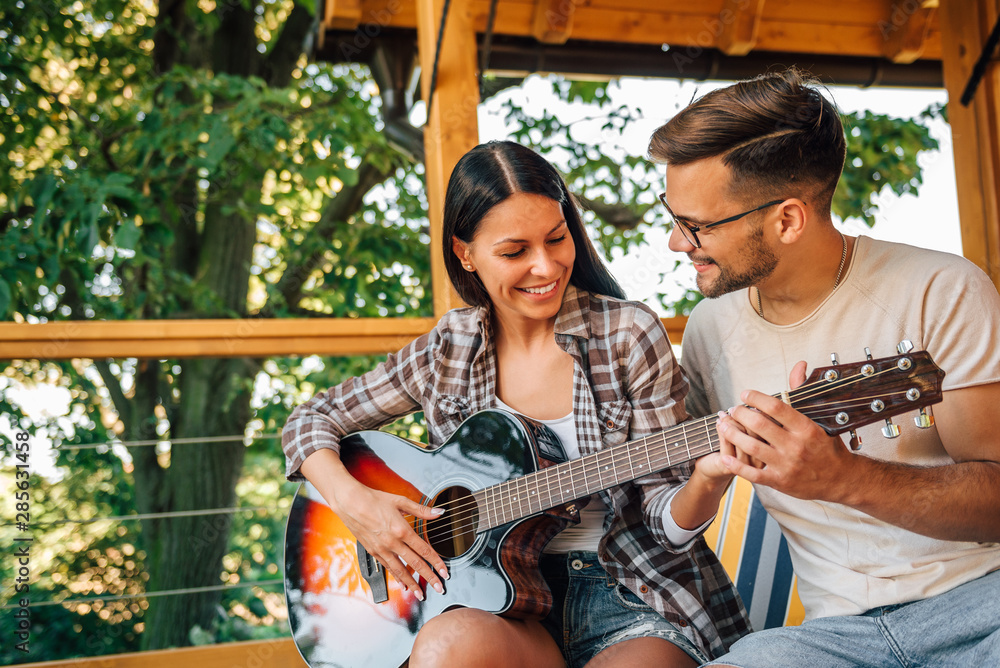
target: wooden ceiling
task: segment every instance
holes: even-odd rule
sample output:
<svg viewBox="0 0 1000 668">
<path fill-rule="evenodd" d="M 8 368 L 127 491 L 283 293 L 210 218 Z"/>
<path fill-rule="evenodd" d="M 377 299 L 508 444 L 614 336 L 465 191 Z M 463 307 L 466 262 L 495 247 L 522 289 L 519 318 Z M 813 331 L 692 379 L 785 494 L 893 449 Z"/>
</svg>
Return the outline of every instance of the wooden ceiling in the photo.
<svg viewBox="0 0 1000 668">
<path fill-rule="evenodd" d="M 729 56 L 741 56 L 756 50 L 881 58 L 904 65 L 918 59 L 941 60 L 941 38 L 937 16 L 938 0 L 711 0 L 698 2 L 683 0 L 497 0 L 493 34 L 532 38 L 543 44 L 562 44 L 572 39 L 623 44 L 669 45 L 674 58 L 691 57 L 706 49 L 715 49 Z M 325 29 L 334 31 L 355 30 L 365 25 L 363 33 L 373 37 L 382 29 L 417 29 L 417 0 L 326 0 L 323 19 Z M 478 33 L 486 32 L 491 4 L 489 0 L 474 0 L 469 7 L 471 24 Z"/>
</svg>

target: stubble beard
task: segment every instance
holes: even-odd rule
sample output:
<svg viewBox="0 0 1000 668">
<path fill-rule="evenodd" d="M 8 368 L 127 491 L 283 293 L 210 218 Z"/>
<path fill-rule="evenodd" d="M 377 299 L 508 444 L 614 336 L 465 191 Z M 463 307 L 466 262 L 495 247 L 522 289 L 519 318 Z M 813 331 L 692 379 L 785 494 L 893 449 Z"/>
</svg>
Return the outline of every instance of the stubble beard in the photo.
<svg viewBox="0 0 1000 668">
<path fill-rule="evenodd" d="M 747 265 L 741 271 L 735 272 L 730 268 L 716 264 L 719 270 L 718 276 L 710 282 L 699 274 L 696 279 L 696 284 L 698 288 L 706 298 L 716 298 L 728 293 L 748 288 L 757 285 L 771 275 L 777 266 L 778 258 L 764 242 L 763 237 L 763 227 L 759 227 L 751 233 L 747 240 L 744 250 L 744 255 L 747 259 Z"/>
</svg>

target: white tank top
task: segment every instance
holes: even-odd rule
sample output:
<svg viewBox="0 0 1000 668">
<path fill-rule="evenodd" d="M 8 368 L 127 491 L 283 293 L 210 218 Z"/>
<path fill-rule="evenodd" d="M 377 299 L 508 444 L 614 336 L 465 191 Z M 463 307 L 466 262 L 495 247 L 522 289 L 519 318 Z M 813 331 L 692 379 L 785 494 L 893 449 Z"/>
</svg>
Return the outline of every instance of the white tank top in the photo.
<svg viewBox="0 0 1000 668">
<path fill-rule="evenodd" d="M 596 552 L 598 544 L 604 532 L 604 522 L 609 509 L 598 494 L 594 494 L 588 504 L 580 511 L 581 519 L 580 523 L 569 526 L 553 538 L 544 549 L 543 553 L 556 554 L 563 554 L 573 551 L 585 551 Z M 575 413 L 571 412 L 564 417 L 552 420 L 544 420 L 525 415 L 530 419 L 545 425 L 555 433 L 563 447 L 567 459 L 576 459 L 581 456 L 575 426 Z M 498 397 L 495 397 L 496 407 L 515 413 L 523 414 L 507 405 Z"/>
</svg>

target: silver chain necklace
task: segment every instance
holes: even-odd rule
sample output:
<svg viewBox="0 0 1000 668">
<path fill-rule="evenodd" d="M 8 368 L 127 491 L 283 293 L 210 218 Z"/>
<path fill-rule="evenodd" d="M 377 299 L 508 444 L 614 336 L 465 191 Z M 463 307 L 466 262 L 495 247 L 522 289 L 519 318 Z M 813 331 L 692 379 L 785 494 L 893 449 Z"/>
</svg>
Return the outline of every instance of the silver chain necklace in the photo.
<svg viewBox="0 0 1000 668">
<path fill-rule="evenodd" d="M 842 240 L 842 255 L 833 288 L 835 290 L 839 285 L 846 260 L 847 254 L 847 247 L 846 238 L 843 233 L 838 231 Z M 757 313 L 760 318 L 764 318 L 762 306 L 761 295 L 759 288 L 756 288 L 756 299 Z"/>
</svg>

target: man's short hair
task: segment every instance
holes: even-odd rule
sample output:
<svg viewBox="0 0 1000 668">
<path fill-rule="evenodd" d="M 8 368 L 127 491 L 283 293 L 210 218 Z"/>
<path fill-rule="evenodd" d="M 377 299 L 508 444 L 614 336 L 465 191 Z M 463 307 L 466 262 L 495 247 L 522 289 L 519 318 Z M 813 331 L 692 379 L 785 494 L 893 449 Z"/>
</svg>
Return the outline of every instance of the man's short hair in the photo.
<svg viewBox="0 0 1000 668">
<path fill-rule="evenodd" d="M 750 204 L 759 200 L 788 197 L 811 198 L 815 206 L 828 208 L 845 162 L 846 142 L 842 123 L 837 109 L 818 89 L 819 81 L 794 67 L 781 72 L 769 73 L 710 92 L 696 100 L 655 131 L 650 141 L 649 155 L 654 161 L 677 166 L 720 155 L 732 174 L 731 189 L 737 198 Z"/>
</svg>

